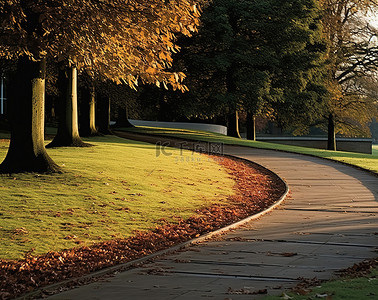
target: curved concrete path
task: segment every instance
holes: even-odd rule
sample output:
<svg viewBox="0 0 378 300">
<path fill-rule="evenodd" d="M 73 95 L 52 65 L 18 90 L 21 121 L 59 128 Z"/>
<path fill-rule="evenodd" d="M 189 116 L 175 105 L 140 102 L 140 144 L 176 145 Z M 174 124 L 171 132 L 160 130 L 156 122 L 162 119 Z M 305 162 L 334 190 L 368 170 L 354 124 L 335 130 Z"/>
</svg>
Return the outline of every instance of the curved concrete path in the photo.
<svg viewBox="0 0 378 300">
<path fill-rule="evenodd" d="M 280 208 L 261 218 L 216 239 L 195 245 L 176 253 L 161 257 L 152 262 L 118 274 L 113 277 L 53 296 L 51 299 L 216 299 L 256 299 L 264 295 L 251 295 L 256 291 L 267 289 L 269 294 L 281 294 L 282 290 L 298 283 L 300 277 L 307 278 L 329 279 L 333 277 L 335 271 L 352 265 L 365 259 L 376 257 L 378 246 L 378 178 L 366 172 L 325 160 L 294 154 L 241 147 L 225 146 L 225 153 L 254 161 L 272 170 L 286 180 L 291 191 L 291 195 Z"/>
</svg>

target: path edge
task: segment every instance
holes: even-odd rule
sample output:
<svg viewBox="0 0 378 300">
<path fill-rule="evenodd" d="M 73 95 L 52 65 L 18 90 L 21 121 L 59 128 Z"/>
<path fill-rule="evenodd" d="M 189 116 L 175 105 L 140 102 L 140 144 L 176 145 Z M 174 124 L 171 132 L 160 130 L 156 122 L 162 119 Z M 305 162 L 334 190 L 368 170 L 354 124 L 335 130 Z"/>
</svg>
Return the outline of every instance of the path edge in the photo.
<svg viewBox="0 0 378 300">
<path fill-rule="evenodd" d="M 109 267 L 83 276 L 70 279 L 57 283 L 42 287 L 36 290 L 16 298 L 16 300 L 27 299 L 39 299 L 42 295 L 52 293 L 52 295 L 80 286 L 95 282 L 95 279 L 101 277 L 114 275 L 120 272 L 125 271 L 138 266 L 149 262 L 160 257 L 185 249 L 193 245 L 197 245 L 211 239 L 212 238 L 223 234 L 239 227 L 253 220 L 259 219 L 264 215 L 269 213 L 282 204 L 289 193 L 289 187 L 285 180 L 276 173 L 261 165 L 253 161 L 231 155 L 223 155 L 233 159 L 254 164 L 268 171 L 278 178 L 284 185 L 285 189 L 280 198 L 267 208 L 259 213 L 251 215 L 241 220 L 226 226 L 174 246 L 125 263 Z M 57 289 L 60 292 L 54 293 Z"/>
</svg>

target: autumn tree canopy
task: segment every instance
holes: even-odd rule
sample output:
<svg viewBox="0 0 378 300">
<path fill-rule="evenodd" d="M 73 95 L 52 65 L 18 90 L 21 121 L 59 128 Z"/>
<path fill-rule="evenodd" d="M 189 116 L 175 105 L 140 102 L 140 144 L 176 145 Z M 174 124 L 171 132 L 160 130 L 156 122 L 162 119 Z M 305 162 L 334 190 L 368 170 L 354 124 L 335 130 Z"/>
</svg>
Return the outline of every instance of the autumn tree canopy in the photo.
<svg viewBox="0 0 378 300">
<path fill-rule="evenodd" d="M 195 31 L 198 24 L 199 11 L 194 1 L 190 0 L 181 0 L 169 1 L 151 0 L 147 1 L 137 0 L 100 1 L 80 0 L 65 1 L 61 0 L 17 1 L 5 0 L 0 3 L 0 13 L 1 34 L 0 57 L 15 58 L 25 54 L 34 59 L 44 56 L 52 57 L 59 61 L 68 58 L 79 68 L 85 67 L 95 74 L 118 82 L 125 81 L 131 86 L 137 85 L 138 78 L 145 82 L 166 85 L 170 84 L 175 88 L 185 89 L 181 84 L 184 74 L 179 72 L 175 73 L 170 73 L 164 70 L 172 64 L 171 53 L 179 50 L 178 46 L 174 44 L 175 33 L 180 33 L 188 35 Z"/>
</svg>

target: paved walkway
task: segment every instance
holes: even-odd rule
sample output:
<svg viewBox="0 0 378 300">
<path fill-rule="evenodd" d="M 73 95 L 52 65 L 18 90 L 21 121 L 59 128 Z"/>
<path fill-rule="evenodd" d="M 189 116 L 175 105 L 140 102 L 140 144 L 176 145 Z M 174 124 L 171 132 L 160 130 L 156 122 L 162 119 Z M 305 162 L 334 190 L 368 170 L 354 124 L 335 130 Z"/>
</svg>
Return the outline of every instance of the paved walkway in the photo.
<svg viewBox="0 0 378 300">
<path fill-rule="evenodd" d="M 111 278 L 53 296 L 51 299 L 222 299 L 256 299 L 263 295 L 250 295 L 259 290 L 267 289 L 269 294 L 280 294 L 282 290 L 298 283 L 298 277 L 325 279 L 332 278 L 336 270 L 350 266 L 365 259 L 376 257 L 378 245 L 378 178 L 363 171 L 325 160 L 294 154 L 240 147 L 226 146 L 225 153 L 254 161 L 272 170 L 285 179 L 289 186 L 291 195 L 280 208 L 265 216 L 219 238 L 193 246 L 174 254 L 159 258 L 153 262 L 118 274 Z"/>
</svg>

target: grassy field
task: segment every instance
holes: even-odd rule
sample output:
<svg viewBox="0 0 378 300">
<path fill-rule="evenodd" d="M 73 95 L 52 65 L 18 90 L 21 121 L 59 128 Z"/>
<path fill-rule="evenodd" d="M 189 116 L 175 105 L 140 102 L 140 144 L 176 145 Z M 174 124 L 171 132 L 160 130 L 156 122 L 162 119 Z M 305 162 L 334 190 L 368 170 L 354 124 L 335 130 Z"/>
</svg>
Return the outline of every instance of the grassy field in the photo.
<svg viewBox="0 0 378 300">
<path fill-rule="evenodd" d="M 254 147 L 258 148 L 280 150 L 304 154 L 312 155 L 335 160 L 358 166 L 372 171 L 378 173 L 378 145 L 373 145 L 373 154 L 352 153 L 350 152 L 334 151 L 286 145 L 256 141 L 252 141 L 234 138 L 219 134 L 209 132 L 180 129 L 154 128 L 148 127 L 138 127 L 134 128 L 129 128 L 124 130 L 139 133 L 143 133 L 163 135 L 181 138 L 185 138 L 202 141 L 214 142 Z"/>
<path fill-rule="evenodd" d="M 154 145 L 131 141 L 112 136 L 106 136 L 85 140 L 96 146 L 87 148 L 66 148 L 48 149 L 48 153 L 58 165 L 62 166 L 64 173 L 51 175 L 25 174 L 16 174 L 12 176 L 0 175 L 0 259 L 20 259 L 27 253 L 38 254 L 90 244 L 111 239 L 128 237 L 136 230 L 147 230 L 161 223 L 162 218 L 173 221 L 178 217 L 188 218 L 197 209 L 215 202 L 226 204 L 228 195 L 232 194 L 234 182 L 218 164 L 204 156 L 174 149 L 169 149 L 170 156 L 158 155 Z M 3 139 L 0 143 L 0 160 L 4 158 L 9 143 Z"/>
</svg>

